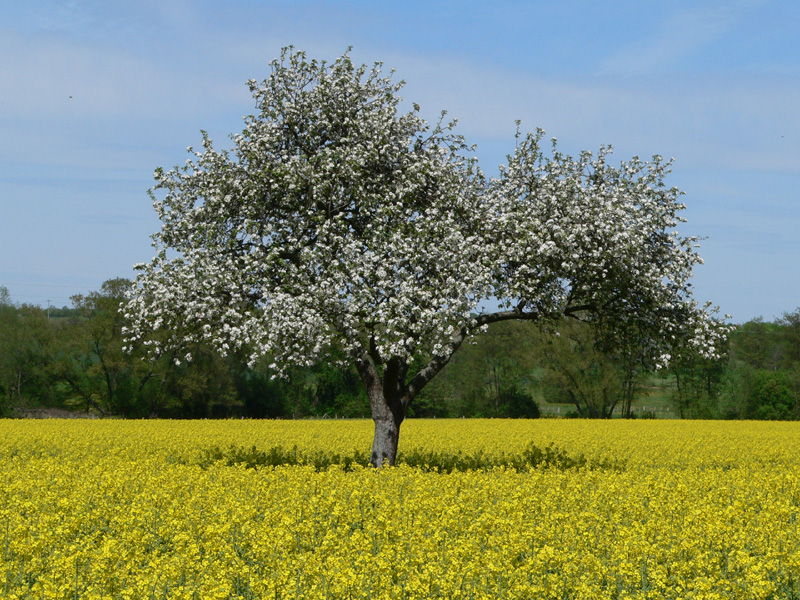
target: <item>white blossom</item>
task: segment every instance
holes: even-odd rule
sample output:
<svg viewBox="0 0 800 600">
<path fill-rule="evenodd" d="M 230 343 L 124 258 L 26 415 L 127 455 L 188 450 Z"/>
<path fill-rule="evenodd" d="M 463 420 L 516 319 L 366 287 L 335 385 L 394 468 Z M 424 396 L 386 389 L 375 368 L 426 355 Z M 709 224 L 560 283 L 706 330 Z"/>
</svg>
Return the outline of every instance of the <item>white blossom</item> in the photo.
<svg viewBox="0 0 800 600">
<path fill-rule="evenodd" d="M 302 53 L 285 52 L 266 81 L 249 81 L 259 113 L 246 117 L 244 131 L 232 137 L 233 150 L 217 151 L 205 133 L 200 153 L 191 149 L 186 165 L 158 171 L 151 196 L 162 227 L 153 237 L 156 255 L 150 263 L 136 265 L 139 273 L 125 309 L 133 325 L 125 332 L 128 346 L 167 326 L 170 336 L 162 343 L 144 342 L 154 354 L 195 341 L 211 342 L 221 353 L 247 348 L 251 364 L 269 354 L 272 368 L 283 374 L 290 365 L 308 365 L 337 345 L 348 360 L 372 360 L 382 365 L 395 358 L 408 366 L 413 355 L 431 358 L 438 370 L 465 339 L 495 321 L 513 318 L 549 321 L 580 313 L 609 338 L 623 344 L 634 331 L 655 366 L 668 363 L 677 345 L 692 345 L 700 354 L 713 355 L 724 331 L 708 306 L 699 309 L 687 286 L 694 266 L 703 263 L 697 253 L 698 237 L 682 237 L 674 228 L 682 219 L 681 191 L 663 185 L 670 166 L 658 156 L 609 165 L 610 147 L 574 158 L 560 153 L 553 139 L 549 155 L 539 147 L 545 132 L 518 136 L 516 149 L 496 179 L 486 179 L 452 124 L 429 125 L 419 117 L 419 107 L 399 115 L 399 85 L 375 67 L 354 67 L 347 54 L 330 64 L 307 61 Z M 500 304 L 502 310 L 479 309 Z"/>
</svg>

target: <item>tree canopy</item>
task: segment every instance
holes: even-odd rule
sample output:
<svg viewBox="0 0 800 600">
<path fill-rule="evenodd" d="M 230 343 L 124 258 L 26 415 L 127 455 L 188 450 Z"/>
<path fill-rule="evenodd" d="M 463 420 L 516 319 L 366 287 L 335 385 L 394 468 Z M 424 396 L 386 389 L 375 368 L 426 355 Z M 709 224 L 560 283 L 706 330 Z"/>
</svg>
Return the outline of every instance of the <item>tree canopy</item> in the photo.
<svg viewBox="0 0 800 600">
<path fill-rule="evenodd" d="M 150 192 L 163 227 L 154 235 L 155 259 L 141 266 L 125 311 L 132 324 L 126 331 L 128 343 L 145 343 L 155 355 L 202 340 L 222 352 L 247 350 L 253 362 L 266 355 L 279 375 L 295 365 L 309 365 L 332 351 L 355 365 L 369 395 L 376 431 L 372 463 L 394 462 L 400 425 L 411 402 L 467 338 L 494 322 L 516 319 L 553 323 L 568 316 L 591 322 L 604 347 L 636 344 L 648 364 L 666 365 L 678 344 L 712 356 L 721 334 L 710 311 L 692 299 L 689 283 L 693 267 L 702 262 L 697 252 L 697 238 L 680 236 L 681 191 L 664 183 L 670 163 L 657 156 L 609 165 L 610 147 L 574 158 L 560 152 L 554 139 L 545 152 L 543 131 L 517 136 L 515 148 L 497 177 L 486 177 L 452 122 L 425 123 L 416 104 L 408 113 L 400 112 L 399 84 L 379 64 L 357 67 L 346 53 L 331 63 L 316 61 L 290 48 L 273 62 L 267 80 L 248 82 L 258 107 L 228 150 L 216 150 L 207 134 L 183 167 L 156 171 L 156 186 Z M 169 328 L 167 339 L 147 337 L 166 324 Z"/>
</svg>

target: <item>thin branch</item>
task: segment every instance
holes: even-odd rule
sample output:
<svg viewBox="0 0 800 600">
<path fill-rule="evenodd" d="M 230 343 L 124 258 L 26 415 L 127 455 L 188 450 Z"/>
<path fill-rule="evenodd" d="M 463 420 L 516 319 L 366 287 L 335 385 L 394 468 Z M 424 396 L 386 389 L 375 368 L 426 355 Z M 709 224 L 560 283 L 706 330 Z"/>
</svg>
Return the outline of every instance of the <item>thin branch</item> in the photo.
<svg viewBox="0 0 800 600">
<path fill-rule="evenodd" d="M 449 361 L 452 356 L 459 348 L 471 332 L 471 328 L 465 325 L 459 332 L 452 336 L 447 346 L 446 354 L 435 357 L 412 378 L 406 388 L 406 401 L 410 402 L 433 378 Z M 513 310 L 480 315 L 476 319 L 476 326 L 480 327 L 492 323 L 507 320 L 529 320 L 534 321 L 541 317 L 538 313 L 527 313 L 517 309 Z"/>
<path fill-rule="evenodd" d="M 414 376 L 406 387 L 405 401 L 410 402 L 446 365 L 452 356 L 461 346 L 472 330 L 469 326 L 465 326 L 453 336 L 447 346 L 447 351 L 445 355 L 434 357 Z M 475 326 L 479 327 L 497 322 L 513 320 L 536 321 L 542 318 L 542 314 L 534 311 L 528 312 L 524 311 L 526 303 L 523 299 L 514 309 L 479 315 L 475 320 Z M 562 315 L 574 317 L 576 313 L 595 309 L 591 304 L 569 307 L 563 311 Z"/>
</svg>

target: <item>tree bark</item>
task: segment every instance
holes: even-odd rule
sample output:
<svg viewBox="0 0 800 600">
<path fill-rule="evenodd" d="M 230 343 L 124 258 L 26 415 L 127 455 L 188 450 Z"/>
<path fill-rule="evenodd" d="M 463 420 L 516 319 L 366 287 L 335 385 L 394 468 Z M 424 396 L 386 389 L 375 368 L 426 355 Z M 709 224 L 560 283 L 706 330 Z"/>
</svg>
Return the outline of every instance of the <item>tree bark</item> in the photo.
<svg viewBox="0 0 800 600">
<path fill-rule="evenodd" d="M 372 418 L 375 424 L 375 429 L 370 462 L 374 467 L 379 468 L 387 464 L 394 467 L 397 454 L 400 427 L 405 417 L 410 398 L 392 394 L 385 384 L 379 381 L 369 389 L 369 394 Z"/>
<path fill-rule="evenodd" d="M 379 468 L 387 464 L 391 466 L 395 465 L 399 438 L 399 431 L 410 399 L 404 392 L 405 387 L 402 382 L 405 377 L 405 369 L 398 369 L 399 362 L 392 361 L 384 367 L 383 379 L 375 363 L 382 364 L 379 356 L 373 357 L 366 353 L 355 364 L 366 390 L 370 403 L 371 413 L 375 426 L 375 430 L 370 461 L 373 467 Z"/>
<path fill-rule="evenodd" d="M 373 467 L 379 468 L 385 465 L 393 466 L 396 460 L 399 438 L 400 423 L 396 422 L 393 418 L 375 418 L 373 414 L 375 426 L 375 430 L 370 461 Z"/>
</svg>

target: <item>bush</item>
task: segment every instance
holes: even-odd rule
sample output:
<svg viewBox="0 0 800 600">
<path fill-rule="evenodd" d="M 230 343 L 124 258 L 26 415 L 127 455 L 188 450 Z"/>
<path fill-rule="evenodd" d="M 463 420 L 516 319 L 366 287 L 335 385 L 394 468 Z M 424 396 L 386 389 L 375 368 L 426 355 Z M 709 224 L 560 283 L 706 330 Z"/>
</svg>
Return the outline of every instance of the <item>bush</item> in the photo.
<svg viewBox="0 0 800 600">
<path fill-rule="evenodd" d="M 749 417 L 761 420 L 785 420 L 794 418 L 795 397 L 792 388 L 791 376 L 786 371 L 769 371 L 764 369 L 757 371 L 754 379 L 752 393 L 749 404 Z"/>
<path fill-rule="evenodd" d="M 542 448 L 531 442 L 520 454 L 487 455 L 483 453 L 465 454 L 460 451 L 452 452 L 441 452 L 416 449 L 398 453 L 396 464 L 410 466 L 424 471 L 445 473 L 488 470 L 495 468 L 508 468 L 523 472 L 539 468 L 552 468 L 564 470 L 581 468 L 623 470 L 624 464 L 620 462 L 589 460 L 582 454 L 573 457 L 566 451 L 551 444 Z M 280 445 L 261 451 L 255 445 L 247 449 L 233 445 L 226 449 L 215 447 L 204 450 L 198 463 L 203 468 L 220 463 L 228 466 L 241 465 L 247 468 L 289 466 L 313 466 L 317 472 L 335 466 L 349 472 L 356 466 L 365 468 L 370 465 L 370 453 L 355 451 L 350 455 L 324 451 L 304 452 L 296 446 L 286 450 Z"/>
<path fill-rule="evenodd" d="M 499 396 L 499 403 L 503 408 L 504 416 L 510 418 L 539 418 L 541 411 L 531 395 L 522 391 L 515 387 L 511 387 L 502 391 Z"/>
</svg>

